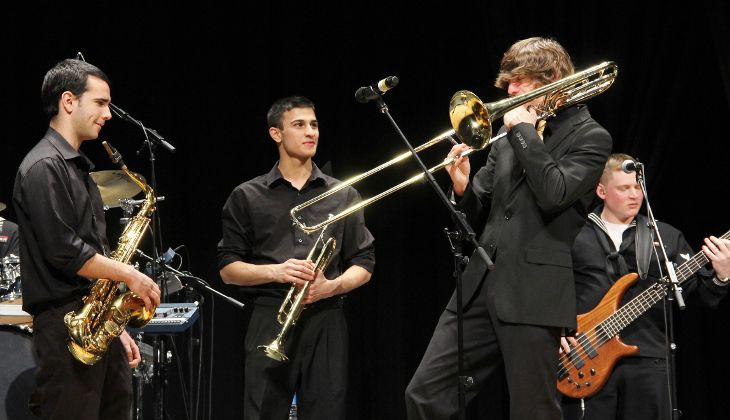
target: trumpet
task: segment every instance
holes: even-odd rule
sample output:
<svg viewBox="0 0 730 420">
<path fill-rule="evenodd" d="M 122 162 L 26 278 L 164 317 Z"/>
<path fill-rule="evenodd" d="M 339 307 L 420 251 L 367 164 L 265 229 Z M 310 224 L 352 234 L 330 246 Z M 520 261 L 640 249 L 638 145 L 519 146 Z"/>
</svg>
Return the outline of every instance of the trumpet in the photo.
<svg viewBox="0 0 730 420">
<path fill-rule="evenodd" d="M 278 361 L 285 362 L 289 360 L 283 350 L 283 344 L 290 330 L 296 323 L 304 307 L 304 299 L 311 283 L 309 280 L 305 285 L 298 288 L 293 284 L 289 290 L 287 295 L 277 313 L 277 321 L 282 327 L 279 333 L 273 341 L 267 345 L 258 346 L 257 348 L 262 351 L 270 358 Z M 324 271 L 329 263 L 336 247 L 336 238 L 330 237 L 324 244 L 316 261 L 314 271 Z M 318 244 L 322 239 L 324 233 L 324 229 L 307 256 L 307 260 L 312 260 Z"/>
<path fill-rule="evenodd" d="M 445 140 L 455 142 L 455 136 L 471 148 L 460 155 L 446 160 L 427 170 L 431 173 L 450 165 L 457 159 L 488 148 L 494 142 L 506 136 L 506 132 L 492 138 L 492 122 L 501 117 L 510 110 L 540 97 L 544 97 L 542 104 L 535 107 L 539 120 L 546 120 L 551 117 L 560 109 L 577 104 L 604 92 L 613 84 L 618 73 L 618 65 L 609 61 L 594 66 L 526 93 L 485 104 L 473 93 L 467 90 L 458 91 L 452 96 L 449 107 L 450 122 L 453 128 L 437 136 L 414 149 L 416 153 L 440 143 Z M 408 151 L 366 172 L 348 179 L 322 194 L 292 208 L 290 214 L 292 221 L 303 231 L 307 233 L 315 232 L 407 186 L 423 179 L 426 174 L 420 173 L 387 190 L 351 206 L 317 224 L 309 226 L 298 219 L 297 214 L 302 210 L 378 172 L 411 156 L 412 152 Z"/>
</svg>

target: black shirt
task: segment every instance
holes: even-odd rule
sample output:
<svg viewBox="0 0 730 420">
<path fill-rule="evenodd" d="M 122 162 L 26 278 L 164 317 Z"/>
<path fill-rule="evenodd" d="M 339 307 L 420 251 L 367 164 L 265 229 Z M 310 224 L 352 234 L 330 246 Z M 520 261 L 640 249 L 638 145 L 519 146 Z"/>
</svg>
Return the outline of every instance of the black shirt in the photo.
<svg viewBox="0 0 730 420">
<path fill-rule="evenodd" d="M 16 176 L 13 197 L 20 233 L 20 253 L 23 300 L 23 309 L 33 315 L 46 304 L 80 294 L 89 286 L 90 280 L 76 274 L 85 263 L 97 253 L 104 254 L 108 247 L 102 200 L 97 186 L 88 173 L 94 167 L 86 156 L 76 150 L 54 129 L 49 128 L 44 137 L 24 158 Z"/>
<path fill-rule="evenodd" d="M 624 231 L 621 247 L 616 250 L 600 218 L 602 205 L 589 216 L 589 219 L 576 238 L 572 251 L 578 313 L 582 314 L 594 309 L 609 289 L 622 275 L 638 272 L 637 265 L 635 240 L 636 224 L 632 224 Z M 638 356 L 662 358 L 666 356 L 663 303 L 659 301 L 625 328 L 619 335 L 626 344 L 640 346 Z M 696 290 L 700 301 L 707 306 L 716 306 L 727 293 L 728 287 L 717 286 L 712 280 L 712 273 L 702 268 L 697 275 L 691 277 L 682 284 L 685 297 Z M 657 222 L 669 260 L 680 265 L 695 255 L 680 231 L 665 223 Z M 628 288 L 619 305 L 624 305 L 657 281 L 661 277 L 656 257 L 652 255 L 646 279 L 639 278 L 635 284 Z M 605 243 L 612 252 L 607 254 L 598 235 L 605 235 Z M 636 218 L 642 221 L 647 220 L 641 215 Z M 662 271 L 666 271 L 662 261 Z"/>
<path fill-rule="evenodd" d="M 326 175 L 314 164 L 311 176 L 299 191 L 281 176 L 277 163 L 270 172 L 246 182 L 235 188 L 224 205 L 222 213 L 222 238 L 218 245 L 218 268 L 221 269 L 231 263 L 238 261 L 254 264 L 280 264 L 291 258 L 305 259 L 321 232 L 306 234 L 291 220 L 289 212 L 293 207 L 319 195 L 336 185 L 340 181 Z M 352 265 L 357 265 L 372 273 L 375 264 L 373 237 L 365 225 L 363 212 L 359 211 L 328 226 L 323 239 L 334 237 L 337 242 L 335 252 L 325 272 L 325 278 L 334 279 Z M 354 188 L 349 187 L 301 211 L 298 216 L 304 224 L 313 225 L 327 220 L 329 214 L 335 215 L 361 198 Z M 244 292 L 257 296 L 283 297 L 291 285 L 279 283 L 268 283 L 244 288 Z"/>
</svg>

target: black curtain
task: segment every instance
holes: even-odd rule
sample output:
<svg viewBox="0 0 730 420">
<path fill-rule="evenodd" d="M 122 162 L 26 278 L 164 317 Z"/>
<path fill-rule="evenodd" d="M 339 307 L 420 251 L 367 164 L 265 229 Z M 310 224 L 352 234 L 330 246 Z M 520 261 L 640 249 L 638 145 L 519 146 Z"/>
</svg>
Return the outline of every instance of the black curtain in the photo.
<svg viewBox="0 0 730 420">
<path fill-rule="evenodd" d="M 20 4 L 6 12 L 1 37 L 5 82 L 0 150 L 0 201 L 10 204 L 14 175 L 20 161 L 48 126 L 41 112 L 39 95 L 43 74 L 57 62 L 81 52 L 87 60 L 103 69 L 111 77 L 113 102 L 161 134 L 178 149 L 174 155 L 158 148 L 156 161 L 157 191 L 166 198 L 159 208 L 161 241 L 164 247 L 188 246 L 184 267 L 234 298 L 243 299 L 236 288 L 223 285 L 216 271 L 216 244 L 220 237 L 220 211 L 230 191 L 240 183 L 269 170 L 277 158 L 265 121 L 266 110 L 277 97 L 299 94 L 315 101 L 322 135 L 316 163 L 332 162 L 333 174 L 342 179 L 365 171 L 405 150 L 391 126 L 372 104 L 358 104 L 352 99 L 356 88 L 396 74 L 401 83 L 386 96 L 390 111 L 412 143 L 419 144 L 450 128 L 447 111 L 449 99 L 455 91 L 468 88 L 488 103 L 506 96 L 492 85 L 501 55 L 516 40 L 531 36 L 554 36 L 571 54 L 578 70 L 609 59 L 620 66 L 617 81 L 607 92 L 589 101 L 590 111 L 614 136 L 614 151 L 630 153 L 646 164 L 649 195 L 656 217 L 679 227 L 698 252 L 704 236 L 723 234 L 729 226 L 726 208 L 729 149 L 727 129 L 730 95 L 729 8 L 725 2 L 706 0 L 675 6 L 631 2 L 546 4 L 542 2 L 417 5 L 302 2 L 294 6 L 276 3 L 246 3 L 235 6 L 214 2 L 187 4 L 167 0 L 144 6 L 99 2 L 69 6 Z M 422 356 L 439 315 L 453 290 L 451 254 L 442 230 L 452 223 L 428 184 L 415 184 L 366 209 L 366 220 L 376 239 L 377 265 L 371 282 L 348 296 L 351 348 L 349 415 L 353 419 L 404 419 L 403 391 Z M 679 406 L 687 419 L 720 419 L 729 409 L 725 345 L 730 304 L 726 301 L 715 311 L 690 303 L 677 318 Z M 208 296 L 203 307 L 205 333 L 200 418 L 239 418 L 242 411 L 242 348 L 247 312 Z M 101 134 L 121 151 L 130 169 L 150 177 L 148 154 L 136 154 L 144 139 L 139 129 L 114 119 Z M 407 161 L 356 187 L 366 198 L 416 173 L 415 164 Z M 505 393 L 497 380 L 470 410 L 475 419 L 504 412 L 504 405 L 488 397 Z M 174 385 L 178 370 L 172 369 L 167 405 L 172 418 L 185 418 L 181 405 L 184 391 Z M 100 170 L 114 169 L 97 141 L 82 146 Z M 444 158 L 448 145 L 423 155 L 434 163 Z M 107 214 L 113 240 L 120 211 L 112 208 Z M 473 170 L 485 161 L 485 152 L 472 157 Z M 449 179 L 441 172 L 436 179 L 446 188 Z M 16 219 L 11 205 L 1 216 Z"/>
</svg>

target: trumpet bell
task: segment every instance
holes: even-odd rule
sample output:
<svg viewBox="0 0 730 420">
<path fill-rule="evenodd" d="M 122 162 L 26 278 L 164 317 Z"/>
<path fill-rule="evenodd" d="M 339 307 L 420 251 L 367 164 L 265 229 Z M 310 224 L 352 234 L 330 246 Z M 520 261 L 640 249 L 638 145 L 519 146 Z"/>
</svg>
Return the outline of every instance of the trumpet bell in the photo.
<svg viewBox="0 0 730 420">
<path fill-rule="evenodd" d="M 289 360 L 287 356 L 283 352 L 280 348 L 280 344 L 276 339 L 268 345 L 261 345 L 256 348 L 262 351 L 270 358 L 277 361 L 284 362 L 288 362 Z"/>
<path fill-rule="evenodd" d="M 452 97 L 449 106 L 449 117 L 456 134 L 463 142 L 473 149 L 480 150 L 487 146 L 491 137 L 492 127 L 488 112 L 483 103 L 475 94 L 467 90 L 462 90 L 455 93 Z"/>
</svg>

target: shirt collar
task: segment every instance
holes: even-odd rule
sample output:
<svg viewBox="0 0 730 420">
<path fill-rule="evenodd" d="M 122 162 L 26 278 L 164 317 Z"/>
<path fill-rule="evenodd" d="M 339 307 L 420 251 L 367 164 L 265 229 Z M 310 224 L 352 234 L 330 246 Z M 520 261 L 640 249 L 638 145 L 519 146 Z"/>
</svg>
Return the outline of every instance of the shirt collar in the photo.
<svg viewBox="0 0 730 420">
<path fill-rule="evenodd" d="M 567 121 L 574 116 L 579 113 L 583 105 L 577 105 L 575 106 L 571 106 L 561 110 L 556 113 L 555 117 L 548 120 L 548 124 L 552 123 L 555 124 L 561 124 L 565 121 Z"/>
<path fill-rule="evenodd" d="M 79 163 L 88 170 L 94 170 L 94 165 L 85 154 L 73 148 L 65 138 L 53 128 L 49 127 L 45 136 L 49 141 L 58 151 L 65 160 L 78 160 Z"/>
<path fill-rule="evenodd" d="M 603 208 L 603 203 L 594 209 L 588 216 L 589 220 L 590 220 L 608 234 L 608 230 L 603 220 L 600 215 L 601 215 Z M 637 225 L 636 218 L 634 218 L 629 225 L 629 227 L 634 227 Z"/>
<path fill-rule="evenodd" d="M 279 162 L 277 161 L 274 165 L 272 169 L 265 175 L 265 182 L 268 187 L 273 187 L 281 182 L 288 182 L 283 177 L 278 167 Z M 323 173 L 313 161 L 312 163 L 312 172 L 310 176 L 305 184 L 305 186 L 317 180 L 321 180 L 321 182 L 326 183 L 326 179 Z"/>
</svg>

